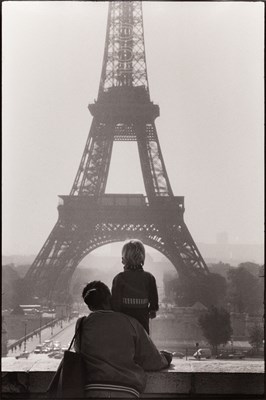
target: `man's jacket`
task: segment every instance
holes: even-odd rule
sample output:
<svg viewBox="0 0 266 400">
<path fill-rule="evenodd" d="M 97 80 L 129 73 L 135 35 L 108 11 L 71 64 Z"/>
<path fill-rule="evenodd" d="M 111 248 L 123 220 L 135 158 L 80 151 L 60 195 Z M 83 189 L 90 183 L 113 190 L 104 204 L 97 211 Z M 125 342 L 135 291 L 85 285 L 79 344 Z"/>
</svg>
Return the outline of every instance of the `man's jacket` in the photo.
<svg viewBox="0 0 266 400">
<path fill-rule="evenodd" d="M 135 390 L 140 393 L 144 391 L 146 380 L 145 371 L 156 371 L 168 367 L 169 363 L 164 355 L 160 353 L 144 329 L 138 321 L 133 318 L 121 313 L 107 310 L 103 310 L 93 312 L 82 321 L 81 344 L 79 336 L 75 341 L 75 350 L 80 351 L 85 357 L 87 379 L 85 384 L 105 384 L 126 386 Z M 76 323 L 76 330 L 79 324 L 80 319 Z"/>
</svg>

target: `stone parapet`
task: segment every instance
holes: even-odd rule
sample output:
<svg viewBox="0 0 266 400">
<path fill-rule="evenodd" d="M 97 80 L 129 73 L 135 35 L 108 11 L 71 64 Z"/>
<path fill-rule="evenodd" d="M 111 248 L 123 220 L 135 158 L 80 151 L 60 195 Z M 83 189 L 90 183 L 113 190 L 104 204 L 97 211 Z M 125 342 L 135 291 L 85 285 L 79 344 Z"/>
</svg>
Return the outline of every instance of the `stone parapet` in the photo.
<svg viewBox="0 0 266 400">
<path fill-rule="evenodd" d="M 209 361 L 183 360 L 174 359 L 169 369 L 156 372 L 151 372 L 147 373 L 147 383 L 145 391 L 141 398 L 156 398 L 165 399 L 169 398 L 184 399 L 191 398 L 195 399 L 199 398 L 204 399 L 209 398 L 230 399 L 234 398 L 241 399 L 257 399 L 264 398 L 264 361 L 249 361 L 221 362 L 214 360 Z M 60 361 L 46 357 L 37 358 L 32 355 L 28 359 L 22 360 L 9 357 L 2 358 L 2 398 L 7 399 L 40 399 L 47 398 L 46 394 L 46 390 Z"/>
</svg>

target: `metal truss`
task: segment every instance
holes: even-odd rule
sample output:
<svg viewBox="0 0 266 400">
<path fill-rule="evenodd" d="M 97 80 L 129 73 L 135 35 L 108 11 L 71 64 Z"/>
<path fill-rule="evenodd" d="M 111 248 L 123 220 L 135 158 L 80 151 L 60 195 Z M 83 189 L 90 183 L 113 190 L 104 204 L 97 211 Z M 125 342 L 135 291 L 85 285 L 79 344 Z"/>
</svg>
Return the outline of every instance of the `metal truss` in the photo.
<svg viewBox="0 0 266 400">
<path fill-rule="evenodd" d="M 70 195 L 95 195 L 104 194 L 111 160 L 112 149 L 114 141 L 137 141 L 144 183 L 146 192 L 149 198 L 160 196 L 169 196 L 173 195 L 160 147 L 154 121 L 148 122 L 143 119 L 135 122 L 127 123 L 118 122 L 115 124 L 111 121 L 108 123 L 94 119 L 92 123 L 91 129 L 80 164 Z"/>
<path fill-rule="evenodd" d="M 148 91 L 148 81 L 146 67 L 143 27 L 142 8 L 141 1 L 110 1 L 106 39 L 102 72 L 99 91 L 99 95 L 110 88 L 118 86 L 144 86 Z"/>
<path fill-rule="evenodd" d="M 174 266 L 179 274 L 190 277 L 199 274 L 208 274 L 208 270 L 183 220 L 183 198 L 174 197 L 166 203 L 161 201 L 150 204 L 143 196 L 125 195 L 104 195 L 96 199 L 92 196 L 86 199 L 75 196 L 62 196 L 63 204 L 59 206 L 59 219 L 31 268 L 30 278 L 40 296 L 49 300 L 63 301 L 65 294 L 69 288 L 72 276 L 77 266 L 84 257 L 92 251 L 101 246 L 115 242 L 122 241 L 132 238 L 138 238 L 148 245 L 156 249 L 167 257 Z"/>
</svg>

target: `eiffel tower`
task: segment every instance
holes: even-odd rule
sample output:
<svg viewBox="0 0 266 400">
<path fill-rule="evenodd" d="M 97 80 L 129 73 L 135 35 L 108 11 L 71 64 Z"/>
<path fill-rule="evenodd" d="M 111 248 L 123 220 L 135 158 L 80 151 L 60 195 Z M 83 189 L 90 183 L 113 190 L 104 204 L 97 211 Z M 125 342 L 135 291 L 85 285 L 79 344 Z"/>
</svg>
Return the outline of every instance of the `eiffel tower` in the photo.
<svg viewBox="0 0 266 400">
<path fill-rule="evenodd" d="M 29 270 L 26 276 L 40 298 L 56 301 L 64 301 L 69 290 L 70 281 L 77 266 L 84 257 L 100 246 L 132 238 L 139 238 L 145 244 L 157 250 L 166 256 L 175 267 L 179 275 L 190 278 L 209 274 L 208 269 L 183 219 L 184 209 L 184 196 L 174 196 L 165 166 L 154 121 L 159 115 L 159 107 L 150 101 L 144 42 L 142 7 L 141 1 L 110 1 L 109 7 L 103 63 L 97 100 L 88 107 L 93 117 L 90 131 L 81 160 L 70 194 L 59 196 L 61 202 L 58 207 L 58 220 Z M 114 141 L 135 141 L 137 144 L 146 195 L 132 194 L 109 194 L 105 192 Z"/>
</svg>

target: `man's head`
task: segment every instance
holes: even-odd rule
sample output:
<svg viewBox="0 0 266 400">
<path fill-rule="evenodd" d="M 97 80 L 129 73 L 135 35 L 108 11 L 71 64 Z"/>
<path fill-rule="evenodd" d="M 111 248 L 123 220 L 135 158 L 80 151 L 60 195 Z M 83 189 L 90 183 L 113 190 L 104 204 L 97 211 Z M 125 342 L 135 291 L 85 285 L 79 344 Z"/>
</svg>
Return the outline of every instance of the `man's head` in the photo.
<svg viewBox="0 0 266 400">
<path fill-rule="evenodd" d="M 142 266 L 144 265 L 145 257 L 145 250 L 144 246 L 142 242 L 134 239 L 135 240 L 131 240 L 124 244 L 123 248 L 122 249 L 122 263 L 127 266 L 138 267 L 138 266 Z"/>
<path fill-rule="evenodd" d="M 82 296 L 84 301 L 87 305 L 91 311 L 93 311 L 103 309 L 111 309 L 111 293 L 109 289 L 103 282 L 99 281 L 93 281 L 89 283 L 88 283 L 84 289 L 83 288 Z"/>
</svg>

